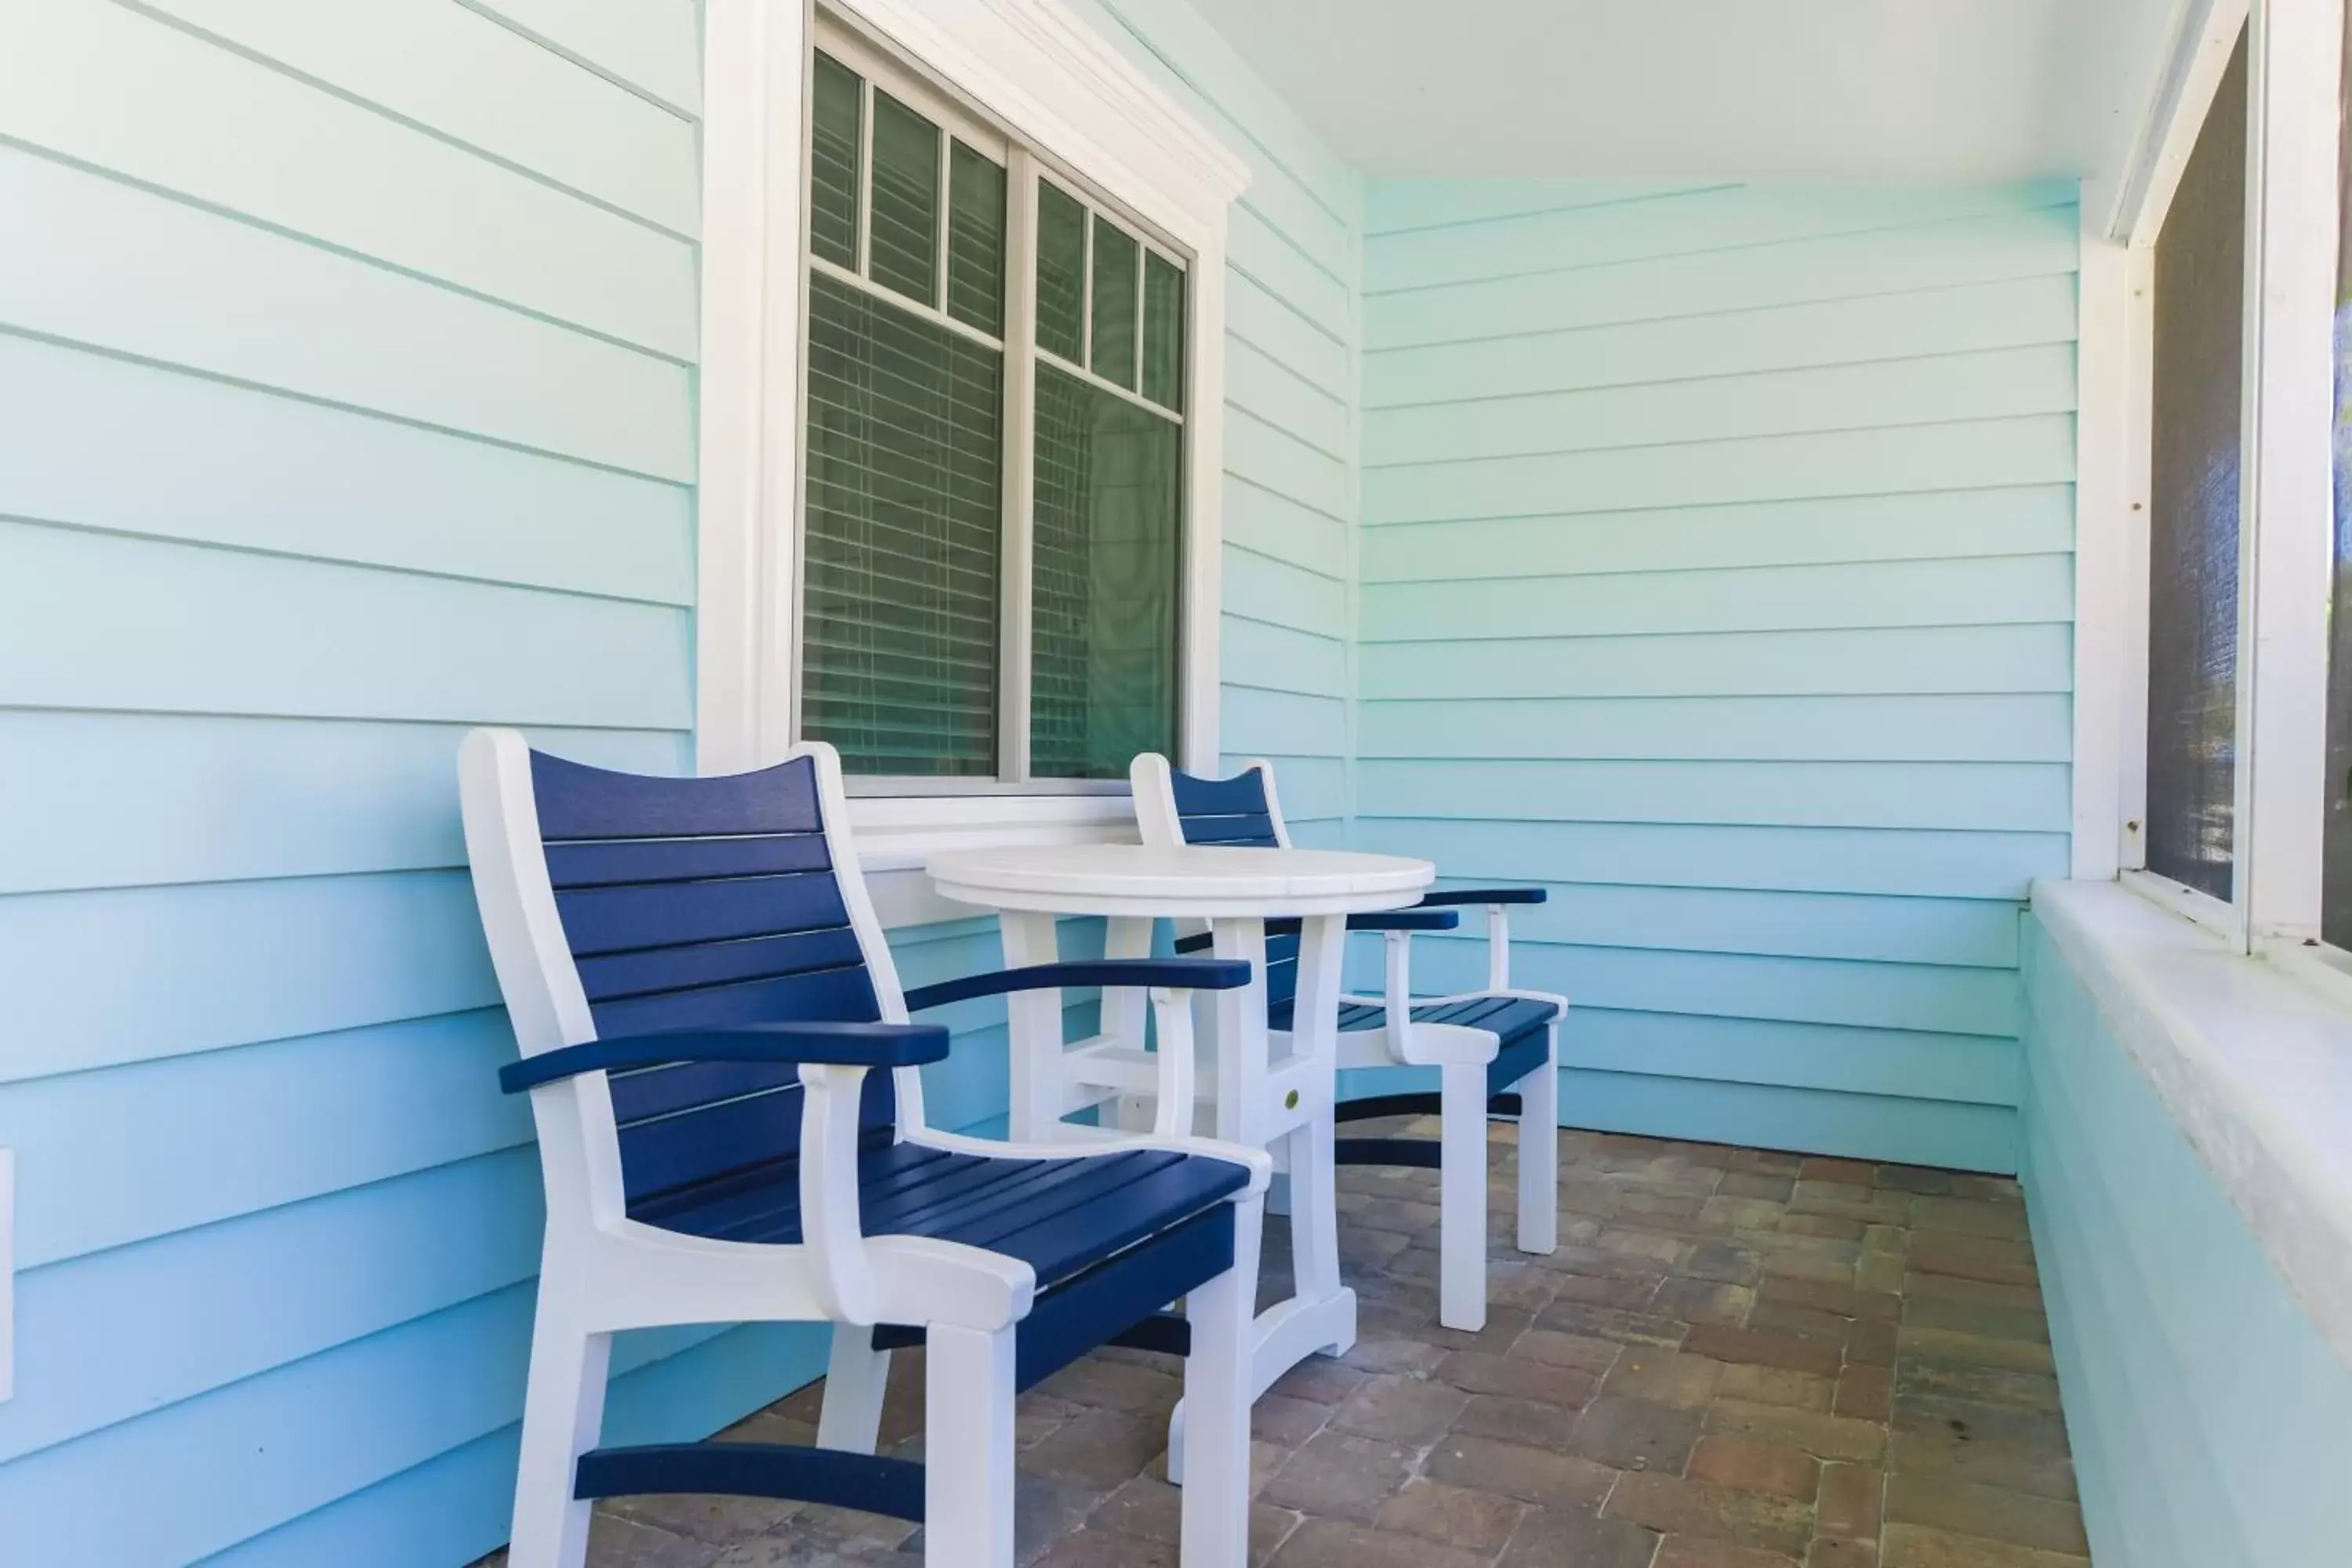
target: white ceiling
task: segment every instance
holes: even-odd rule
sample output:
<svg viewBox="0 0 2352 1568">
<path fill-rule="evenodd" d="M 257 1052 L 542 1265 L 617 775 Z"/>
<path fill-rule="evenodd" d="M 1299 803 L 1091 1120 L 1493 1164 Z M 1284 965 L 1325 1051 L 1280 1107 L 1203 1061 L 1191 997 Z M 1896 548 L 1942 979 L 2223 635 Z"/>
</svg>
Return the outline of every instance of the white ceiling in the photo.
<svg viewBox="0 0 2352 1568">
<path fill-rule="evenodd" d="M 2172 17 L 2167 0 L 1192 0 L 1340 156 L 1367 174 L 1399 175 L 1817 179 L 1987 180 L 2107 173 L 2123 161 Z"/>
</svg>

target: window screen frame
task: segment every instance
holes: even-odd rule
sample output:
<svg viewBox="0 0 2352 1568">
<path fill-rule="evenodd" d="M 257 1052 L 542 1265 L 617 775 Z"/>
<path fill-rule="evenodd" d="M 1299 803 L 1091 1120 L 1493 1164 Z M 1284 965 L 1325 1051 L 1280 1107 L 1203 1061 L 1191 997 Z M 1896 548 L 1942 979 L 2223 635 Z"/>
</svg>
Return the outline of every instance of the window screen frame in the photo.
<svg viewBox="0 0 2352 1568">
<path fill-rule="evenodd" d="M 1193 412 L 1202 380 L 1197 319 L 1201 258 L 1192 249 L 1140 217 L 1100 183 L 1003 127 L 892 47 L 830 10 L 817 9 L 803 54 L 803 83 L 812 82 L 820 51 L 862 78 L 856 268 L 815 255 L 804 231 L 798 239 L 800 346 L 793 439 L 805 442 L 808 418 L 810 279 L 822 274 L 1003 353 L 1003 400 L 996 771 L 993 777 L 852 773 L 844 778 L 851 796 L 1127 795 L 1126 779 L 1039 778 L 1032 767 L 1034 463 L 1036 368 L 1040 361 L 1171 423 L 1179 433 L 1175 637 L 1171 749 L 1182 753 L 1198 704 L 1212 702 L 1192 643 L 1205 634 L 1190 605 L 1201 576 Z M 876 92 L 885 92 L 940 126 L 941 230 L 950 224 L 946 197 L 957 139 L 997 162 L 1005 171 L 1004 295 L 1000 338 L 948 314 L 946 244 L 941 243 L 937 304 L 928 305 L 863 276 L 871 247 L 873 115 Z M 1035 343 L 1037 193 L 1042 183 L 1053 183 L 1085 211 L 1079 362 L 1067 361 Z M 1124 386 L 1094 372 L 1094 239 L 1097 222 L 1116 229 L 1137 246 L 1134 323 L 1136 385 Z M 1150 260 L 1154 256 L 1179 272 L 1181 354 L 1176 410 L 1144 396 L 1141 363 Z M 790 735 L 803 736 L 802 651 L 807 554 L 808 499 L 804 481 L 793 495 L 788 628 Z M 799 195 L 803 220 L 812 205 L 813 161 L 803 155 Z M 805 108 L 801 135 L 804 155 L 810 132 Z"/>
<path fill-rule="evenodd" d="M 2082 305 L 2083 395 L 2076 474 L 2084 489 L 2077 545 L 2074 876 L 2109 878 L 2212 931 L 2234 951 L 2352 968 L 2352 958 L 2319 942 L 2328 653 L 2326 596 L 2333 527 L 2334 317 L 2338 216 L 2343 0 L 2279 7 L 2221 0 L 2176 50 L 2162 94 L 2106 210 L 2084 213 Z M 2238 659 L 2232 888 L 2224 900 L 2147 868 L 2148 614 L 2153 251 L 2180 176 L 2242 30 L 2248 52 Z"/>
</svg>

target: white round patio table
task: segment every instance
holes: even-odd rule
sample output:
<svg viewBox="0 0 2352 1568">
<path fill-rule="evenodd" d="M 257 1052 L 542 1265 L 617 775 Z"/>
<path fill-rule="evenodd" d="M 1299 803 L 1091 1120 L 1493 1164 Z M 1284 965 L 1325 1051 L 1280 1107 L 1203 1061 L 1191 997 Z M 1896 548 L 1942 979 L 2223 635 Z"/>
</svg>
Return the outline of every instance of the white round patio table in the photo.
<svg viewBox="0 0 2352 1568">
<path fill-rule="evenodd" d="M 1317 1351 L 1345 1352 L 1356 1340 L 1356 1298 L 1339 1278 L 1334 1152 L 1338 1003 L 1347 915 L 1411 906 L 1434 880 L 1434 866 L 1423 860 L 1355 852 L 1292 848 L 1100 844 L 950 851 L 931 858 L 926 869 L 945 898 L 998 911 L 1008 967 L 1056 962 L 1059 917 L 1107 916 L 1107 956 L 1148 957 L 1157 918 L 1207 921 L 1215 957 L 1248 959 L 1253 975 L 1248 987 L 1213 993 L 1216 1137 L 1280 1153 L 1288 1172 L 1296 1291 L 1257 1316 L 1252 1400 L 1294 1364 Z M 1025 992 L 1008 997 L 1012 1089 L 1010 1133 L 1016 1142 L 1052 1140 L 1073 1108 L 1103 1100 L 1106 1089 L 1140 1084 L 1110 1069 L 1089 1080 L 1086 1063 L 1142 1038 L 1142 993 L 1106 994 L 1103 1037 L 1066 1047 L 1059 992 Z M 1265 922 L 1294 918 L 1301 921 L 1289 1055 L 1268 1060 Z M 1171 1470 L 1181 1451 L 1171 1433 Z"/>
</svg>

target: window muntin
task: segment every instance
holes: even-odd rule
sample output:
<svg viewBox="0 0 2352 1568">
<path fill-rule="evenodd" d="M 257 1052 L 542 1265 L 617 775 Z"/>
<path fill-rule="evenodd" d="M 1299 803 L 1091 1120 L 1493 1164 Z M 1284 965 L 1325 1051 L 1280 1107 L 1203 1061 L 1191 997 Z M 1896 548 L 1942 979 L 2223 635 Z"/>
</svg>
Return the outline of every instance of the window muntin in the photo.
<svg viewBox="0 0 2352 1568">
<path fill-rule="evenodd" d="M 2175 193 L 2154 251 L 2146 841 L 2148 869 L 2225 901 L 2232 898 L 2240 605 L 2239 529 L 2246 208 L 2247 46 L 2242 33 Z"/>
<path fill-rule="evenodd" d="M 1135 752 L 1174 750 L 1180 710 L 1185 265 L 1088 192 L 1040 174 L 1038 157 L 996 136 L 894 64 L 827 30 L 812 77 L 806 485 L 802 533 L 801 733 L 835 744 L 850 774 L 1002 781 L 1121 779 Z M 1035 327 L 1008 342 L 1001 334 L 1025 316 Z M 1014 233 L 1011 213 L 1034 213 L 1034 228 Z"/>
</svg>

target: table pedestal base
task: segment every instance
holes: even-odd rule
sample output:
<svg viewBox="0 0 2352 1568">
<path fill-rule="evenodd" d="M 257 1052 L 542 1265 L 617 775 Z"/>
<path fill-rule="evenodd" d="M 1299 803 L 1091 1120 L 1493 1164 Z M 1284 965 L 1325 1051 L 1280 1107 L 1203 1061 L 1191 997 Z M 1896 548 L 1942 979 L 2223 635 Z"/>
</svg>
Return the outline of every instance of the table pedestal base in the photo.
<svg viewBox="0 0 2352 1568">
<path fill-rule="evenodd" d="M 1343 1288 L 1334 1294 L 1314 1300 L 1296 1297 L 1278 1302 L 1257 1315 L 1253 1355 L 1251 1397 L 1253 1402 L 1298 1363 L 1318 1352 L 1342 1354 L 1354 1346 L 1357 1334 L 1357 1304 L 1354 1291 Z M 1183 1406 L 1181 1399 L 1171 1416 L 1167 1466 L 1170 1483 L 1182 1485 Z"/>
</svg>

